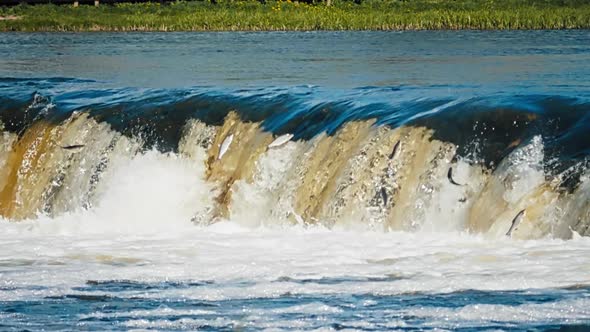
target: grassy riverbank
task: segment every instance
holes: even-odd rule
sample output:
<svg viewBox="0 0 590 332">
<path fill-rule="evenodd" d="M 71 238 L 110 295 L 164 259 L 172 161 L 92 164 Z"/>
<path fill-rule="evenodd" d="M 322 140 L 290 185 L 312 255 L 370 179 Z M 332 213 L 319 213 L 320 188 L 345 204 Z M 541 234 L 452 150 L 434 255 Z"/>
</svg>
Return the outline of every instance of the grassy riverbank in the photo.
<svg viewBox="0 0 590 332">
<path fill-rule="evenodd" d="M 590 2 L 583 0 L 386 0 L 364 0 L 360 5 L 350 1 L 337 0 L 329 8 L 322 3 L 311 5 L 289 1 L 269 1 L 263 4 L 257 1 L 230 1 L 213 4 L 206 2 L 179 2 L 163 5 L 157 3 L 102 5 L 97 8 L 90 6 L 47 5 L 6 7 L 0 7 L 0 31 L 168 31 L 247 30 L 251 31 L 268 30 L 388 30 L 448 29 L 571 29 L 590 28 Z"/>
</svg>

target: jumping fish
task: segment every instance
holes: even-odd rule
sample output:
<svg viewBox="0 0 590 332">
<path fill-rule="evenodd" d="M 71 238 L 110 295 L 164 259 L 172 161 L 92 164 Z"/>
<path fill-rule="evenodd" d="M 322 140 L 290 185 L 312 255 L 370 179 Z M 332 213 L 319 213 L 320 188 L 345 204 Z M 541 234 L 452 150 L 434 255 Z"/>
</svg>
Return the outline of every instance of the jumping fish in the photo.
<svg viewBox="0 0 590 332">
<path fill-rule="evenodd" d="M 386 206 L 388 202 L 388 197 L 387 193 L 385 189 L 385 187 L 381 187 L 380 192 L 384 207 L 385 206 Z"/>
<path fill-rule="evenodd" d="M 462 186 L 462 185 L 453 180 L 453 169 L 451 165 L 448 170 L 447 177 L 451 184 L 458 186 Z"/>
<path fill-rule="evenodd" d="M 298 214 L 294 212 L 293 213 L 294 217 L 298 224 L 304 224 L 304 221 L 302 217 Z"/>
<path fill-rule="evenodd" d="M 268 145 L 268 148 L 280 147 L 288 142 L 293 138 L 293 134 L 285 134 L 278 137 L 272 142 Z"/>
<path fill-rule="evenodd" d="M 512 221 L 512 222 L 511 226 L 506 234 L 506 236 L 511 237 L 513 231 L 518 227 L 525 215 L 525 209 L 523 209 L 516 215 Z"/>
<path fill-rule="evenodd" d="M 225 138 L 221 145 L 218 157 L 218 160 L 220 160 L 227 151 L 229 148 L 233 140 L 233 134 L 231 134 L 231 135 Z"/>
<path fill-rule="evenodd" d="M 85 145 L 81 144 L 77 144 L 79 145 L 73 145 L 61 146 L 62 149 L 67 150 L 75 150 L 85 147 Z"/>
<path fill-rule="evenodd" d="M 399 139 L 396 144 L 394 146 L 392 151 L 389 156 L 389 159 L 394 159 L 392 158 L 396 157 L 400 144 L 401 141 Z"/>
</svg>

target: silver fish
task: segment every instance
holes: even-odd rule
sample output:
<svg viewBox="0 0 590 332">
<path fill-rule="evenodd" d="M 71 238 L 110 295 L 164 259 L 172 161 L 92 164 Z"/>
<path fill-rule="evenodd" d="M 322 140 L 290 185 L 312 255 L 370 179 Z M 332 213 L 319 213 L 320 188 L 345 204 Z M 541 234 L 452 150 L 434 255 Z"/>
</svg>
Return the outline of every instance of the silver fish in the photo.
<svg viewBox="0 0 590 332">
<path fill-rule="evenodd" d="M 524 217 L 525 215 L 525 209 L 523 209 L 516 215 L 512 221 L 512 222 L 511 226 L 506 234 L 506 236 L 511 237 L 512 234 L 514 230 L 516 230 L 519 225 Z"/>
<path fill-rule="evenodd" d="M 386 191 L 384 187 L 381 187 L 381 188 L 380 192 L 384 207 L 385 206 L 386 206 L 388 202 L 388 196 Z"/>
<path fill-rule="evenodd" d="M 79 145 L 73 145 L 61 146 L 62 149 L 67 150 L 75 150 L 85 147 L 85 145 L 81 144 L 77 144 Z"/>
<path fill-rule="evenodd" d="M 448 170 L 447 177 L 451 184 L 458 186 L 462 186 L 462 185 L 453 180 L 453 169 L 451 165 Z"/>
<path fill-rule="evenodd" d="M 232 133 L 231 135 L 225 138 L 221 145 L 220 150 L 218 157 L 218 160 L 220 160 L 227 151 L 229 148 L 233 140 L 234 135 Z"/>
<path fill-rule="evenodd" d="M 269 150 L 271 148 L 272 148 L 281 146 L 285 144 L 290 141 L 293 137 L 293 134 L 285 134 L 278 137 L 272 142 L 268 145 Z"/>
<path fill-rule="evenodd" d="M 396 144 L 394 146 L 392 151 L 389 156 L 389 159 L 392 159 L 397 156 L 397 155 L 401 141 L 399 139 Z"/>
<path fill-rule="evenodd" d="M 302 217 L 298 214 L 294 212 L 293 213 L 294 217 L 298 224 L 303 225 L 305 223 Z"/>
</svg>

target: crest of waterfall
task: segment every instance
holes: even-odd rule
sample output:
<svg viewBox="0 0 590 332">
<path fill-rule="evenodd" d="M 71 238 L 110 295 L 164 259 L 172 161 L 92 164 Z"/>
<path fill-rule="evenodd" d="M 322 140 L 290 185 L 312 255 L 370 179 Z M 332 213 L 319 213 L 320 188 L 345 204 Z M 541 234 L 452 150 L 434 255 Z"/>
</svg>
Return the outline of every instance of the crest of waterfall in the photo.
<svg viewBox="0 0 590 332">
<path fill-rule="evenodd" d="M 322 133 L 309 139 L 296 139 L 291 135 L 280 137 L 281 144 L 272 144 L 280 135 L 265 131 L 261 122 L 243 120 L 237 112 L 231 111 L 218 124 L 210 124 L 198 119 L 190 119 L 182 124 L 177 153 L 164 158 L 175 158 L 201 166 L 202 173 L 193 175 L 209 184 L 204 195 L 206 203 L 194 204 L 192 222 L 206 225 L 230 219 L 252 226 L 264 224 L 320 224 L 326 227 L 355 227 L 385 231 L 396 230 L 420 232 L 467 231 L 499 237 L 505 235 L 518 211 L 527 211 L 522 221 L 511 235 L 516 238 L 530 239 L 546 236 L 571 237 L 573 231 L 586 236 L 590 231 L 587 176 L 581 176 L 574 190 L 563 190 L 559 184 L 563 173 L 551 174 L 546 171 L 543 138 L 538 135 L 516 145 L 493 169 L 466 157 L 458 156 L 458 144 L 436 138 L 434 129 L 408 125 L 396 127 L 377 125 L 374 120 L 358 120 L 346 122 L 331 134 Z M 4 218 L 16 221 L 33 218 L 41 214 L 53 216 L 81 209 L 93 209 L 109 194 L 104 184 L 121 166 L 130 162 L 135 156 L 146 153 L 143 140 L 126 136 L 83 112 L 75 112 L 62 121 L 53 122 L 42 119 L 34 121 L 20 134 L 3 131 L 0 147 L 0 213 Z"/>
</svg>

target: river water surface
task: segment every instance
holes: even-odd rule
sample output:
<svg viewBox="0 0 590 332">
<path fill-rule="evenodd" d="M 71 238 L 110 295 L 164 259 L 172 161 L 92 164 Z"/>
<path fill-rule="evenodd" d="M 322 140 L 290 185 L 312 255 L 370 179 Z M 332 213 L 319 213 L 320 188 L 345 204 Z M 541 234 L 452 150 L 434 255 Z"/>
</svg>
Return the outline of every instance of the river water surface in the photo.
<svg viewBox="0 0 590 332">
<path fill-rule="evenodd" d="M 421 32 L 141 33 L 0 33 L 0 325 L 0 330 L 114 330 L 333 330 L 584 331 L 590 329 L 590 184 L 588 180 L 590 140 L 590 31 Z"/>
</svg>

